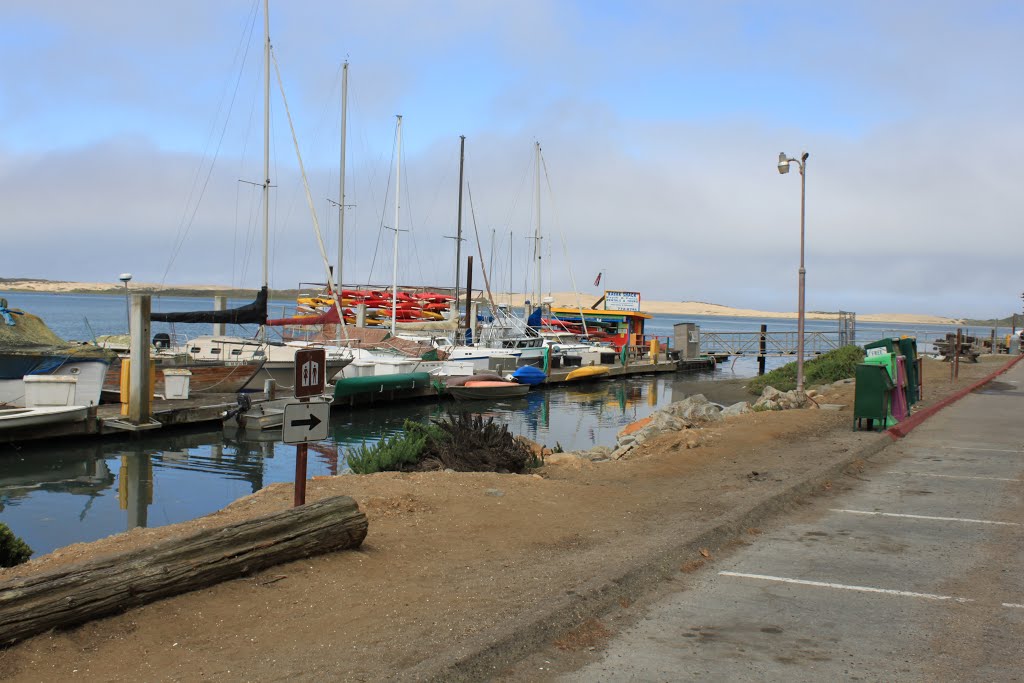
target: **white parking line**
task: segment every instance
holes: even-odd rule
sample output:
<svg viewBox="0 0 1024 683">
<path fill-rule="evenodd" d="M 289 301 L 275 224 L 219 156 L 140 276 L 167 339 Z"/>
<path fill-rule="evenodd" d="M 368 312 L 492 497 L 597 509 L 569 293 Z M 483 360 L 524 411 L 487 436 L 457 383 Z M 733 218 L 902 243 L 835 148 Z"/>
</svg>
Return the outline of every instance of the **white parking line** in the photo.
<svg viewBox="0 0 1024 683">
<path fill-rule="evenodd" d="M 1010 482 L 1024 483 L 1024 479 L 1016 478 L 989 477 L 983 476 L 951 475 L 935 474 L 920 472 L 903 471 L 901 473 L 905 475 L 954 479 L 979 480 L 1001 481 Z"/>
<path fill-rule="evenodd" d="M 926 593 L 843 584 L 756 574 L 727 571 L 720 571 L 719 575 L 739 578 L 743 578 L 782 583 L 810 586 L 870 593 L 893 595 L 904 597 L 912 597 L 937 601 L 951 601 L 959 603 L 966 603 L 975 602 L 975 599 Z M 1024 604 L 1003 602 L 1001 606 L 1007 608 L 1024 609 Z"/>
<path fill-rule="evenodd" d="M 1017 449 L 983 448 L 979 447 L 964 447 L 947 445 L 917 444 L 908 444 L 909 447 L 920 449 L 943 449 L 969 451 L 995 452 L 1020 454 L 1024 453 L 1024 451 Z"/>
<path fill-rule="evenodd" d="M 973 599 L 941 595 L 889 589 L 833 583 L 755 574 L 726 571 L 720 571 L 719 575 L 801 585 L 837 589 L 911 597 L 942 601 L 953 601 L 961 603 L 973 602 Z"/>
<path fill-rule="evenodd" d="M 907 514 L 891 513 L 846 509 L 830 509 L 830 511 L 842 513 L 876 516 L 917 519 L 925 520 L 958 522 L 997 525 L 1020 526 L 1020 523 L 965 518 L 930 516 Z"/>
</svg>

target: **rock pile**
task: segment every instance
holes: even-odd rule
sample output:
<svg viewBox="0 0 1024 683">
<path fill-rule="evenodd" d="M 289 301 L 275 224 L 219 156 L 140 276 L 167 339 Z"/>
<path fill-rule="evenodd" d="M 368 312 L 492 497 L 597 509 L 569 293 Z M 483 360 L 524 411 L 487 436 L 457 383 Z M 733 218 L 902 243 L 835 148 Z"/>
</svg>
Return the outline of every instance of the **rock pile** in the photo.
<svg viewBox="0 0 1024 683">
<path fill-rule="evenodd" d="M 604 446 L 597 446 L 589 450 L 552 454 L 545 459 L 548 464 L 578 464 L 584 460 L 595 462 L 620 459 L 645 441 L 658 434 L 668 431 L 682 432 L 688 430 L 680 441 L 687 449 L 699 447 L 704 439 L 700 428 L 724 418 L 756 411 L 771 410 L 783 410 L 818 406 L 809 398 L 819 392 L 812 390 L 799 394 L 794 390 L 783 393 L 768 385 L 754 404 L 743 401 L 724 407 L 711 402 L 702 394 L 687 397 L 653 413 L 648 417 L 628 425 L 618 433 L 614 450 Z"/>
</svg>

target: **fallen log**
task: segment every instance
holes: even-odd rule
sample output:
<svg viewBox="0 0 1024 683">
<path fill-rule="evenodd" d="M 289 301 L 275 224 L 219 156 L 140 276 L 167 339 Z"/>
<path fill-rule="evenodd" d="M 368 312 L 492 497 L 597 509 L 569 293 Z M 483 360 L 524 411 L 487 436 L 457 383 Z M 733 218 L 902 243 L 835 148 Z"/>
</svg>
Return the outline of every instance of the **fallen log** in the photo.
<svg viewBox="0 0 1024 683">
<path fill-rule="evenodd" d="M 64 628 L 171 596 L 240 577 L 281 563 L 338 550 L 359 547 L 367 533 L 367 520 L 353 499 L 347 496 L 338 496 L 239 523 L 164 541 L 147 548 L 124 553 L 117 553 L 50 571 L 0 582 L 0 644 L 7 645 L 54 628 Z"/>
</svg>

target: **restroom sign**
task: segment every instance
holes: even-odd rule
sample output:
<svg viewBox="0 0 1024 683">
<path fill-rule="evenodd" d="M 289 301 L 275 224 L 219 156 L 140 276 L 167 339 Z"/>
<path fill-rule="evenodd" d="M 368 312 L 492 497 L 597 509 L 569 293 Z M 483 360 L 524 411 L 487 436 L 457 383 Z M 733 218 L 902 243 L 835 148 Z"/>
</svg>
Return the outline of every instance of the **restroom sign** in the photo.
<svg viewBox="0 0 1024 683">
<path fill-rule="evenodd" d="M 321 349 L 303 349 L 296 352 L 295 359 L 294 397 L 300 398 L 323 394 L 325 385 L 326 363 L 326 350 Z"/>
</svg>

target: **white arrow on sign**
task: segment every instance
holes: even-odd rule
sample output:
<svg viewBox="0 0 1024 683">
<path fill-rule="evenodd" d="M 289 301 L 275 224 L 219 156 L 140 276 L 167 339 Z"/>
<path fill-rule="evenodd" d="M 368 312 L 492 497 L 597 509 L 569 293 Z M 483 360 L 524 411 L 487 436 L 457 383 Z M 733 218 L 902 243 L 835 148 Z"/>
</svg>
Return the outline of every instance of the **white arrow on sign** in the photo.
<svg viewBox="0 0 1024 683">
<path fill-rule="evenodd" d="M 330 402 L 313 402 L 299 403 L 288 403 L 284 409 L 283 419 L 282 441 L 289 444 L 304 443 L 323 440 L 328 437 L 329 429 Z"/>
</svg>

